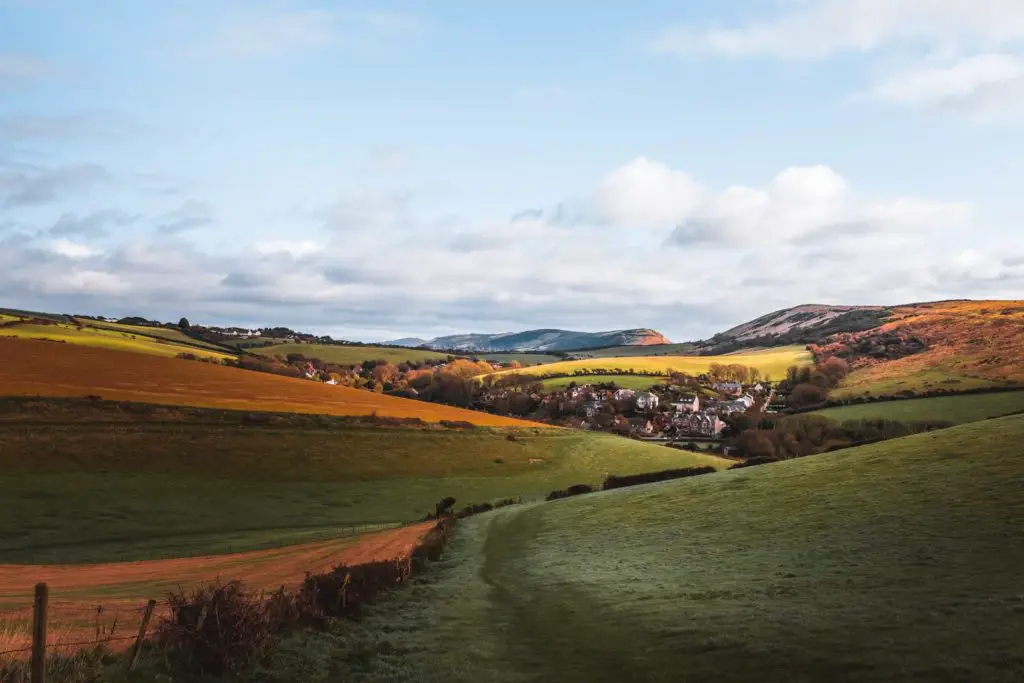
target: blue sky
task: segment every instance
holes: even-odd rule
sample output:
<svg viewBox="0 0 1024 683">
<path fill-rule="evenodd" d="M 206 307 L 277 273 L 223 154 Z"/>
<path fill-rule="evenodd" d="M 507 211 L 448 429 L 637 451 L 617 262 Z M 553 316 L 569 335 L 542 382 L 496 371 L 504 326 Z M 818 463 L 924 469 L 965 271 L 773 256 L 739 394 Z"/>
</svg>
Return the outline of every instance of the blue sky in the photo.
<svg viewBox="0 0 1024 683">
<path fill-rule="evenodd" d="M 0 0 L 0 306 L 244 324 L 282 324 L 359 339 L 548 327 L 592 330 L 650 326 L 678 340 L 702 337 L 769 310 L 802 303 L 892 303 L 954 297 L 1020 297 L 1024 287 L 1024 197 L 1024 5 L 1004 0 L 783 0 L 617 3 L 615 8 L 580 2 L 312 2 Z"/>
</svg>

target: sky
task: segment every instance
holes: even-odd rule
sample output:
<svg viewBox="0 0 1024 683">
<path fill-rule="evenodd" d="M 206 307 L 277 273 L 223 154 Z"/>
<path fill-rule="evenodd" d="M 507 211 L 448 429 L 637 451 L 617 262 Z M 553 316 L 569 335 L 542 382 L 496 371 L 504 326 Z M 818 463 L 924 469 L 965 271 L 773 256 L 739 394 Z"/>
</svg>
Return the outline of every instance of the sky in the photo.
<svg viewBox="0 0 1024 683">
<path fill-rule="evenodd" d="M 553 327 L 586 331 L 651 327 L 677 341 L 699 339 L 770 311 L 804 303 L 885 305 L 951 298 L 1024 298 L 1024 2 L 1017 0 L 644 0 L 638 2 L 411 0 L 360 2 L 300 0 L 0 0 L 0 307 L 252 326 L 278 325 L 360 341 Z"/>
</svg>

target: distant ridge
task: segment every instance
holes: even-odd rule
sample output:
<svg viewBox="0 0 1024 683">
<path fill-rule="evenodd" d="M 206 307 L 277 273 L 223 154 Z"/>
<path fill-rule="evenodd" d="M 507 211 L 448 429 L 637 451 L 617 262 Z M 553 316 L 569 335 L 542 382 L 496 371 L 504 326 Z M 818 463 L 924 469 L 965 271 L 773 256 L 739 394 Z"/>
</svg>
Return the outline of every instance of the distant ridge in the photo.
<svg viewBox="0 0 1024 683">
<path fill-rule="evenodd" d="M 474 352 L 568 351 L 613 346 L 632 346 L 666 344 L 672 343 L 657 331 L 645 328 L 590 333 L 555 329 L 541 329 L 510 333 L 449 335 L 427 340 L 408 338 L 391 341 L 385 344 L 401 346 L 425 346 L 432 349 Z"/>
</svg>

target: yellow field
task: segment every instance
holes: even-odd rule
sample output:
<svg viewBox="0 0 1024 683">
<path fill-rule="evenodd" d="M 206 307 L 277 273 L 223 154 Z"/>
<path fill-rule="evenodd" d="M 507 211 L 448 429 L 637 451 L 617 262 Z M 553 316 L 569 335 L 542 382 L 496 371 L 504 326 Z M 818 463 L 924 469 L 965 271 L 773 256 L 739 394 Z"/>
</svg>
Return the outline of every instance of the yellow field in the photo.
<svg viewBox="0 0 1024 683">
<path fill-rule="evenodd" d="M 780 380 L 785 376 L 787 367 L 809 365 L 812 361 L 811 354 L 800 346 L 786 346 L 743 353 L 715 356 L 667 356 L 599 358 L 560 362 L 516 370 L 496 372 L 492 376 L 516 373 L 542 377 L 565 374 L 571 375 L 579 370 L 592 373 L 615 374 L 628 373 L 630 369 L 639 372 L 667 375 L 672 371 L 698 374 L 706 372 L 711 364 L 739 364 L 758 368 L 764 377 L 774 380 Z"/>
<path fill-rule="evenodd" d="M 193 339 L 176 329 L 135 325 L 130 325 L 83 318 L 75 318 L 78 322 L 85 326 L 102 330 L 109 330 L 143 336 L 157 337 L 174 342 L 203 346 L 213 350 L 218 350 L 211 344 Z"/>
<path fill-rule="evenodd" d="M 25 323 L 0 328 L 0 337 L 10 337 L 26 339 L 42 339 L 80 345 L 143 353 L 160 356 L 173 357 L 184 352 L 204 357 L 212 357 L 218 360 L 233 357 L 228 354 L 178 344 L 169 340 L 165 341 L 118 331 L 88 327 L 80 329 L 68 324 L 45 325 Z"/>
</svg>

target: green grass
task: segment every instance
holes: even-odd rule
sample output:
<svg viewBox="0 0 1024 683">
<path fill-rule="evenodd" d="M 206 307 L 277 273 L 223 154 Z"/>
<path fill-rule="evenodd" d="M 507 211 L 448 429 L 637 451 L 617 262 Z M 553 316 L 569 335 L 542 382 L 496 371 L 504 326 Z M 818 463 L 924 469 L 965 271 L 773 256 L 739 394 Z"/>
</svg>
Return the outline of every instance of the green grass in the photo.
<svg viewBox="0 0 1024 683">
<path fill-rule="evenodd" d="M 517 361 L 525 366 L 540 365 L 559 361 L 563 359 L 557 356 L 543 354 L 521 353 L 507 352 L 509 353 L 492 353 L 470 354 L 474 357 L 496 362 L 506 363 Z"/>
<path fill-rule="evenodd" d="M 291 353 L 299 353 L 307 357 L 319 359 L 326 362 L 342 365 L 355 365 L 367 360 L 386 360 L 391 363 L 396 364 L 403 362 L 421 362 L 425 360 L 444 360 L 449 354 L 420 349 L 410 349 L 372 346 L 304 344 L 300 343 L 287 343 L 249 349 L 254 353 L 267 356 L 286 356 Z"/>
<path fill-rule="evenodd" d="M 158 327 L 122 324 L 83 318 L 76 318 L 82 325 L 102 330 L 110 330 L 138 336 L 147 336 L 179 343 L 186 345 L 200 346 L 209 350 L 222 351 L 215 345 L 190 337 L 177 329 Z"/>
<path fill-rule="evenodd" d="M 635 345 L 619 346 L 599 349 L 586 349 L 570 352 L 576 356 L 596 358 L 654 356 L 671 355 L 688 355 L 694 353 L 696 347 L 691 343 L 679 343 L 673 344 L 647 345 L 643 346 Z"/>
<path fill-rule="evenodd" d="M 463 504 L 513 496 L 535 497 L 575 483 L 598 483 L 609 473 L 631 473 L 702 464 L 725 466 L 729 461 L 611 436 L 564 430 L 525 430 L 510 442 L 505 431 L 358 427 L 339 419 L 315 416 L 284 418 L 278 427 L 205 422 L 160 407 L 142 422 L 92 416 L 81 419 L 58 411 L 42 420 L 0 419 L 0 490 L 4 491 L 0 530 L 0 555 L 8 562 L 83 562 L 171 553 L 181 554 L 246 549 L 359 523 L 408 521 L 421 518 L 444 496 L 453 495 Z"/>
<path fill-rule="evenodd" d="M 824 409 L 812 413 L 838 421 L 881 418 L 904 421 L 939 420 L 962 424 L 1024 411 L 1024 391 L 984 394 L 974 394 L 910 399 L 844 406 Z"/>
<path fill-rule="evenodd" d="M 1022 472 L 1024 416 L 1014 416 L 799 460 L 497 511 L 462 523 L 440 573 L 378 608 L 345 640 L 347 681 L 547 680 L 564 682 L 651 681 L 817 682 L 822 681 L 1018 681 L 1024 679 L 1024 640 L 1020 636 L 1024 605 L 1019 569 L 1024 566 Z M 329 642 L 303 640 L 309 651 L 329 651 Z M 280 655 L 301 659 L 297 641 Z M 378 655 L 381 640 L 391 647 Z"/>
<path fill-rule="evenodd" d="M 140 353 L 171 357 L 184 353 L 189 353 L 199 356 L 221 359 L 235 357 L 230 354 L 176 343 L 168 339 L 158 339 L 148 335 L 91 327 L 80 328 L 69 324 L 60 324 L 44 325 L 27 323 L 0 328 L 0 337 L 12 337 L 30 339 L 40 339 Z"/>
<path fill-rule="evenodd" d="M 647 389 L 662 383 L 661 378 L 649 376 L 625 375 L 589 375 L 585 377 L 568 377 L 544 379 L 541 383 L 545 391 L 557 391 L 564 390 L 569 384 L 574 382 L 578 385 L 613 382 L 620 388 L 635 389 Z"/>
<path fill-rule="evenodd" d="M 962 390 L 1004 386 L 1010 383 L 1006 381 L 992 378 L 971 376 L 942 368 L 929 368 L 912 373 L 881 377 L 865 382 L 860 373 L 854 372 L 837 388 L 829 392 L 833 397 L 842 398 L 864 395 L 886 396 L 895 395 L 908 390 L 919 392 L 937 389 Z"/>
</svg>

